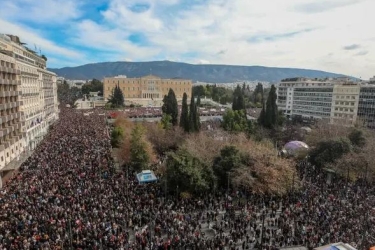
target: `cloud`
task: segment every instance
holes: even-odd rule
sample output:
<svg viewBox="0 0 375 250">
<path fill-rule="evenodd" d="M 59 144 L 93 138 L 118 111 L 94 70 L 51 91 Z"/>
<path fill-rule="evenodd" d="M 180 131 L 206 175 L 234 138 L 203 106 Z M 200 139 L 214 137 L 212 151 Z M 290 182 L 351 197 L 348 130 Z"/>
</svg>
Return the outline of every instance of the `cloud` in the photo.
<svg viewBox="0 0 375 250">
<path fill-rule="evenodd" d="M 353 45 L 344 46 L 343 49 L 346 50 L 355 50 L 361 47 L 360 45 L 356 44 L 351 44 Z"/>
<path fill-rule="evenodd" d="M 296 11 L 304 13 L 313 14 L 314 14 L 327 11 L 338 8 L 343 7 L 350 5 L 355 4 L 360 2 L 360 0 L 324 0 L 326 1 L 320 0 L 315 0 L 317 1 L 312 1 L 308 3 L 297 4 L 294 8 Z"/>
<path fill-rule="evenodd" d="M 60 48 L 67 45 L 69 51 L 83 55 L 78 61 L 87 60 L 87 62 L 124 60 L 124 58 L 130 58 L 135 61 L 162 60 L 184 61 L 194 63 L 206 62 L 218 64 L 255 65 L 310 68 L 342 73 L 357 76 L 372 76 L 375 63 L 370 52 L 375 49 L 374 34 L 369 32 L 368 17 L 374 6 L 374 0 L 285 0 L 281 1 L 269 0 L 109 0 L 81 1 L 66 0 L 74 4 L 69 7 L 61 5 L 61 9 L 70 9 L 71 13 L 61 14 L 63 10 L 51 9 L 58 20 L 51 20 L 50 12 L 45 14 L 52 25 L 47 28 L 42 14 L 28 14 L 26 8 L 20 12 L 12 10 L 12 3 L 16 2 L 18 7 L 21 1 L 25 1 L 35 6 L 41 6 L 40 1 L 22 0 L 4 0 L 8 14 L 3 12 L 4 3 L 0 12 L 1 18 L 21 27 L 31 26 L 37 35 L 46 39 L 46 33 L 56 30 L 53 34 L 61 34 L 60 40 L 51 43 Z M 360 45 L 351 53 L 345 53 L 345 46 Z M 39 19 L 42 25 L 29 24 L 26 20 Z M 41 0 L 48 6 L 53 4 L 53 0 Z M 101 2 L 99 11 L 97 5 L 97 1 Z M 0 28 L 5 29 L 6 25 L 1 25 Z M 355 53 L 364 55 L 355 57 Z M 309 15 L 305 13 L 314 13 L 317 15 Z M 8 34 L 10 29 L 6 28 Z"/>
<path fill-rule="evenodd" d="M 36 0 L 38 1 L 30 0 L 11 0 L 13 1 L 4 0 L 4 3 L 2 0 L 0 11 L 0 17 L 3 19 L 13 21 L 22 21 L 36 23 L 45 23 L 49 24 L 54 23 L 63 23 L 69 20 L 78 18 L 83 14 L 79 9 L 80 1 L 72 0 Z"/>
<path fill-rule="evenodd" d="M 50 54 L 56 56 L 68 58 L 72 58 L 81 59 L 84 57 L 81 53 L 75 50 L 66 48 L 67 47 L 62 47 L 38 34 L 38 32 L 29 28 L 26 28 L 20 25 L 14 24 L 0 19 L 0 33 L 10 34 L 9 33 L 16 35 L 20 37 L 21 41 L 26 42 L 31 48 L 35 44 L 36 46 L 41 48 L 48 58 Z"/>
<path fill-rule="evenodd" d="M 370 52 L 368 51 L 365 50 L 361 51 L 355 54 L 357 56 L 364 56 L 368 54 Z"/>
<path fill-rule="evenodd" d="M 249 38 L 248 41 L 251 43 L 255 43 L 269 41 L 276 41 L 282 39 L 291 38 L 301 34 L 311 32 L 317 29 L 313 28 L 306 28 L 304 29 L 280 34 L 266 35 L 260 35 Z"/>
</svg>

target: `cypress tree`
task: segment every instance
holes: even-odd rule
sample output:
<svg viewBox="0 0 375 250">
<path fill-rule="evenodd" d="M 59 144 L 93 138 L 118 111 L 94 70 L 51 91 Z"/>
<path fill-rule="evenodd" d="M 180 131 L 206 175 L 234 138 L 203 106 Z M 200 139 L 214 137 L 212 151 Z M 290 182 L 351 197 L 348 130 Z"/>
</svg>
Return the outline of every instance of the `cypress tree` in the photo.
<svg viewBox="0 0 375 250">
<path fill-rule="evenodd" d="M 123 107 L 125 102 L 123 93 L 119 86 L 117 85 L 116 85 L 112 92 L 111 96 L 109 98 L 108 102 L 111 103 L 112 106 L 117 107 Z"/>
<path fill-rule="evenodd" d="M 196 105 L 198 108 L 201 106 L 201 100 L 200 95 L 198 95 Z"/>
<path fill-rule="evenodd" d="M 195 116 L 196 110 L 195 106 L 196 108 L 194 97 L 194 95 L 192 94 L 190 103 L 189 114 L 189 132 L 195 132 L 196 127 L 196 123 L 195 119 L 196 115 Z"/>
<path fill-rule="evenodd" d="M 241 85 L 237 85 L 237 86 L 233 94 L 233 97 L 232 110 L 236 111 L 237 110 L 241 110 L 245 109 L 245 106 L 243 92 L 240 86 Z"/>
<path fill-rule="evenodd" d="M 183 128 L 185 132 L 189 132 L 189 113 L 187 101 L 187 95 L 185 92 L 183 95 L 182 103 L 182 107 L 180 119 L 180 127 L 182 127 Z"/>
<path fill-rule="evenodd" d="M 199 114 L 198 107 L 197 105 L 193 105 L 195 106 L 194 113 L 194 128 L 196 132 L 199 132 L 200 130 L 201 125 L 200 122 L 200 118 Z"/>
<path fill-rule="evenodd" d="M 164 96 L 163 100 L 163 104 L 162 109 L 163 113 L 170 115 L 172 119 L 171 123 L 172 121 L 173 126 L 176 126 L 178 123 L 178 104 L 174 91 L 171 89 L 169 89 L 168 95 Z"/>
<path fill-rule="evenodd" d="M 276 102 L 277 99 L 276 88 L 273 84 L 271 87 L 271 88 L 267 101 L 265 112 L 264 126 L 268 128 L 272 128 L 278 125 L 278 124 L 279 118 L 278 120 L 279 113 L 278 108 Z"/>
</svg>

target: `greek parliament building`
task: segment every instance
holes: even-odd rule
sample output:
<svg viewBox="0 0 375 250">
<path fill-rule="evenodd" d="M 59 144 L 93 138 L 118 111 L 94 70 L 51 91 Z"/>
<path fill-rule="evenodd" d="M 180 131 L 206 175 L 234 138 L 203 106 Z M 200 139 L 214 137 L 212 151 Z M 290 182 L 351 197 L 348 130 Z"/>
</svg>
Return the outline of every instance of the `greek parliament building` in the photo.
<svg viewBox="0 0 375 250">
<path fill-rule="evenodd" d="M 353 81 L 349 78 L 342 77 L 340 78 L 311 79 L 307 78 L 290 78 L 282 80 L 277 87 L 277 104 L 279 109 L 283 111 L 286 116 L 290 118 L 295 117 L 300 117 L 303 119 L 324 119 L 328 121 L 332 124 L 343 124 L 348 126 L 352 126 L 359 122 L 364 125 L 371 128 L 375 128 L 375 79 L 373 78 L 366 82 L 364 81 L 357 82 Z"/>
<path fill-rule="evenodd" d="M 1 114 L 0 121 L 0 186 L 1 188 L 3 178 L 7 178 L 12 171 L 20 166 L 20 165 L 43 138 L 47 132 L 50 125 L 58 119 L 58 108 L 56 78 L 55 74 L 46 70 L 46 58 L 39 55 L 24 45 L 17 36 L 0 34 L 0 110 Z"/>
<path fill-rule="evenodd" d="M 128 78 L 123 75 L 114 77 L 104 78 L 103 82 L 104 84 L 104 99 L 107 100 L 111 95 L 114 88 L 118 85 L 122 91 L 125 99 L 126 105 L 132 104 L 136 104 L 144 106 L 161 106 L 164 95 L 168 94 L 169 89 L 173 89 L 175 93 L 177 99 L 180 103 L 185 92 L 188 96 L 188 101 L 190 97 L 192 90 L 192 81 L 190 80 L 176 78 L 170 79 L 163 79 L 157 76 L 151 75 L 141 77 L 137 78 Z"/>
</svg>

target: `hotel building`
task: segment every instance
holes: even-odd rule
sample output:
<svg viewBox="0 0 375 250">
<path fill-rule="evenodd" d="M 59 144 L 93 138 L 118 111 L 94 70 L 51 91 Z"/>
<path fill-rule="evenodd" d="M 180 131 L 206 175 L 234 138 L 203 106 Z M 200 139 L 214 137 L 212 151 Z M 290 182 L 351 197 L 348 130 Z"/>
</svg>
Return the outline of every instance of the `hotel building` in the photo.
<svg viewBox="0 0 375 250">
<path fill-rule="evenodd" d="M 58 107 L 57 94 L 56 75 L 52 72 L 46 71 L 46 63 L 47 59 L 28 48 L 23 45 L 17 36 L 0 34 L 0 50 L 10 58 L 15 71 L 17 72 L 16 76 L 12 76 L 12 78 L 16 77 L 18 85 L 17 91 L 18 91 L 17 101 L 19 102 L 18 111 L 22 121 L 22 125 L 21 132 L 25 134 L 22 145 L 18 151 L 18 155 L 25 150 L 29 151 L 34 149 L 47 133 L 49 125 L 58 119 Z M 4 164 L 4 169 L 9 169 Z M 16 169 L 18 164 L 13 164 Z"/>
<path fill-rule="evenodd" d="M 277 88 L 277 104 L 279 108 L 289 118 L 298 116 L 303 118 L 314 119 L 325 119 L 333 123 L 347 124 L 349 126 L 353 125 L 356 121 L 359 101 L 360 84 L 353 82 L 346 78 L 322 79 L 294 78 L 281 80 Z"/>
<path fill-rule="evenodd" d="M 145 106 L 161 106 L 162 104 L 163 97 L 168 94 L 169 89 L 173 89 L 175 93 L 177 100 L 181 102 L 183 94 L 184 93 L 188 94 L 188 98 L 190 98 L 192 90 L 192 81 L 190 80 L 176 78 L 170 79 L 163 79 L 157 76 L 151 75 L 146 76 L 137 78 L 128 78 L 122 75 L 114 77 L 104 78 L 103 82 L 104 84 L 104 98 L 106 101 L 110 97 L 115 86 L 119 86 L 123 93 L 125 99 L 126 105 L 133 104 L 137 104 Z"/>
</svg>

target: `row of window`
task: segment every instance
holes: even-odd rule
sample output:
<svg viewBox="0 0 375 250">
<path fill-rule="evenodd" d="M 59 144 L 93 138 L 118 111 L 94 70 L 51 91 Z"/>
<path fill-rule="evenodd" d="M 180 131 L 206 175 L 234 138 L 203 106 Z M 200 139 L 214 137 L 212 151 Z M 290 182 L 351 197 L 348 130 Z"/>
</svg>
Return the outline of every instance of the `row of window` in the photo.
<svg viewBox="0 0 375 250">
<path fill-rule="evenodd" d="M 294 92 L 294 96 L 315 96 L 328 97 L 332 97 L 332 93 L 316 93 L 318 92 L 310 93 L 298 93 Z"/>
<path fill-rule="evenodd" d="M 331 112 L 331 109 L 329 108 L 320 107 L 312 106 L 303 106 L 295 105 L 297 106 L 293 106 L 293 110 L 299 109 L 303 110 L 318 111 L 327 112 Z"/>
<path fill-rule="evenodd" d="M 356 98 L 356 96 L 346 96 L 342 95 L 340 96 L 336 95 L 336 97 L 335 95 L 336 99 L 350 99 L 355 100 Z"/>
<path fill-rule="evenodd" d="M 341 105 L 350 106 L 348 105 L 353 106 L 355 105 L 355 102 L 347 102 L 335 101 L 335 105 Z"/>
<path fill-rule="evenodd" d="M 318 101 L 319 102 L 312 102 L 300 101 L 294 100 L 293 103 L 295 105 L 299 105 L 314 106 L 322 106 L 331 107 L 331 103 Z"/>
<path fill-rule="evenodd" d="M 170 89 L 171 88 L 160 88 L 156 87 L 156 88 L 149 87 L 146 89 L 149 91 L 154 91 L 154 90 L 158 91 L 158 90 L 162 91 L 166 91 Z M 140 86 L 139 88 L 138 86 L 136 90 L 136 87 L 127 87 L 127 91 L 135 91 L 135 90 L 139 91 L 141 90 Z M 184 92 L 189 90 L 190 89 L 183 88 L 179 88 L 179 91 L 184 91 Z M 107 89 L 108 91 L 112 91 L 113 87 L 108 87 Z M 122 91 L 126 91 L 126 87 L 121 87 Z M 178 91 L 178 88 L 174 88 L 174 90 Z M 146 90 L 145 88 L 142 88 L 144 90 Z"/>
<path fill-rule="evenodd" d="M 353 114 L 354 110 L 355 109 L 349 108 L 340 108 L 336 107 L 335 110 L 335 111 L 339 111 L 352 112 Z"/>
<path fill-rule="evenodd" d="M 190 82 L 176 82 L 170 81 L 172 82 L 166 81 L 167 82 L 163 81 L 158 82 L 150 81 L 139 82 L 138 80 L 121 80 L 121 83 L 120 80 L 112 80 L 112 83 L 115 84 L 121 84 L 119 83 L 128 84 L 163 84 L 161 85 L 166 84 L 183 85 L 190 84 Z M 109 79 L 107 83 L 111 83 Z"/>
</svg>

